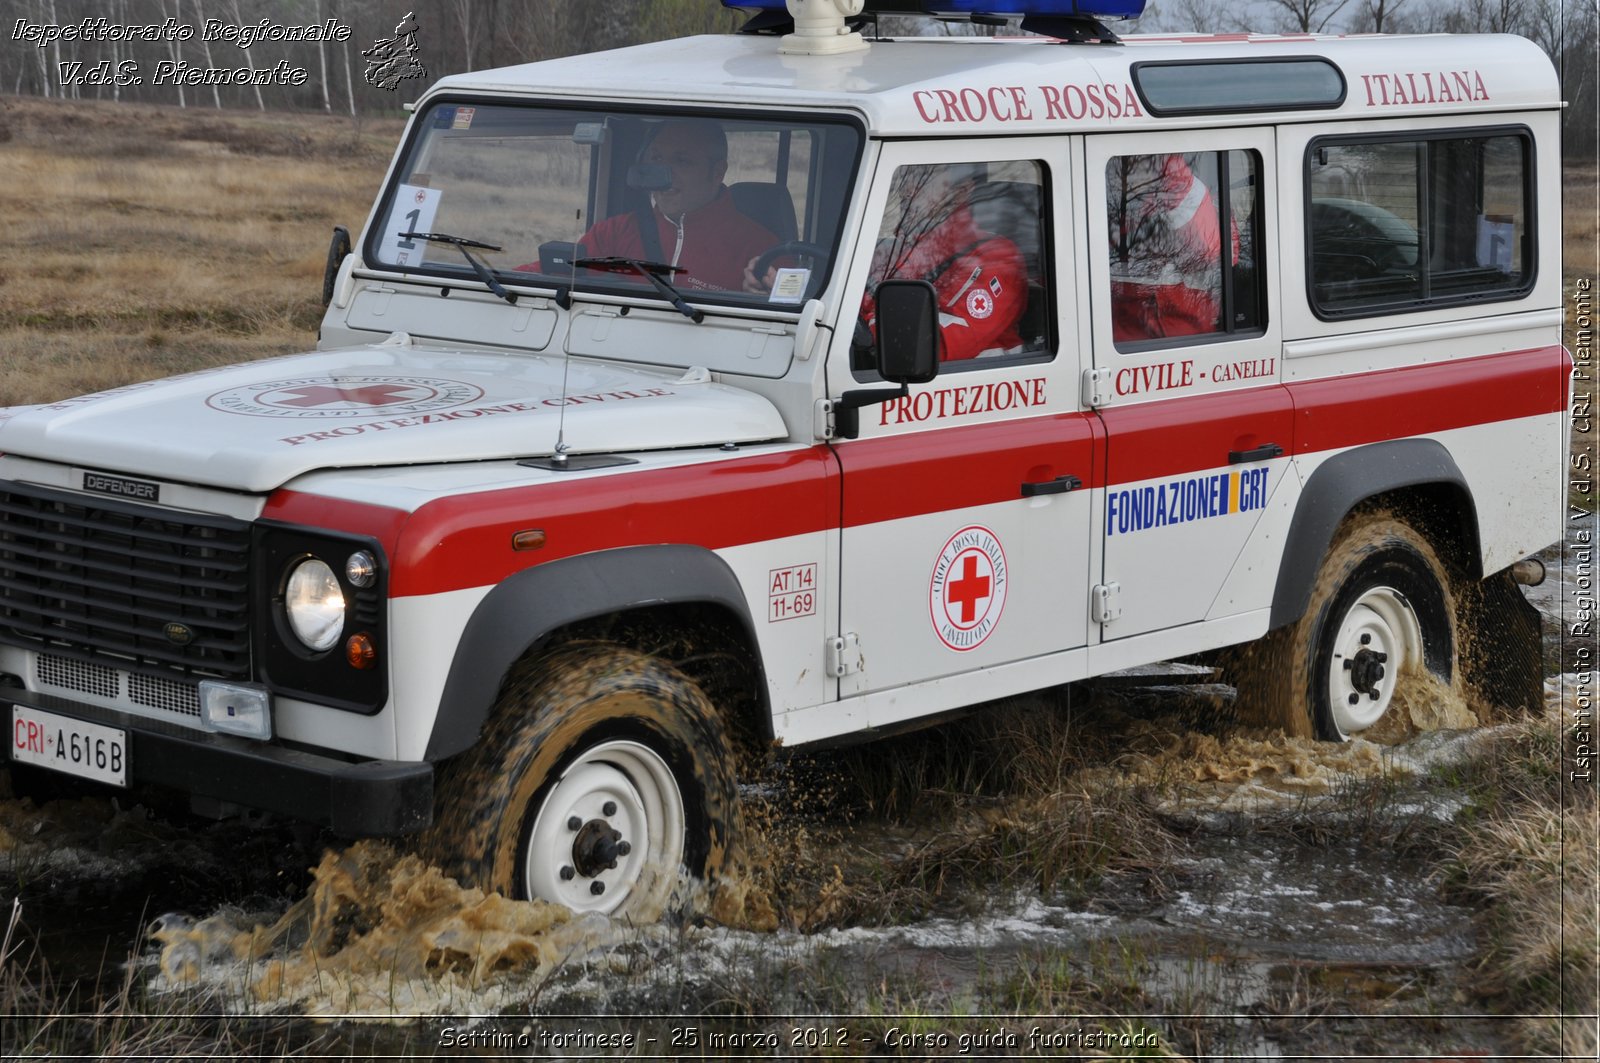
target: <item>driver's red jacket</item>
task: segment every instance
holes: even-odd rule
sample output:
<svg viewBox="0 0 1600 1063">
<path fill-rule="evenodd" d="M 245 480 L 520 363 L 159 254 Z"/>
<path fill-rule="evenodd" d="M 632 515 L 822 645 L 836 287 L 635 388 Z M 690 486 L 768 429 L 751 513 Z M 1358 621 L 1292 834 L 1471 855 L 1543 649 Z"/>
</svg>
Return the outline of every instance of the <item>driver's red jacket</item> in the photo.
<svg viewBox="0 0 1600 1063">
<path fill-rule="evenodd" d="M 711 202 L 674 220 L 653 208 L 650 212 L 658 227 L 662 261 L 685 268 L 684 272 L 672 275 L 671 282 L 680 288 L 706 290 L 739 290 L 743 287 L 745 269 L 750 260 L 779 244 L 778 237 L 737 209 L 725 185 Z M 580 240 L 579 256 L 592 257 L 618 256 L 639 259 L 648 258 L 634 213 L 622 213 L 596 223 Z"/>
</svg>

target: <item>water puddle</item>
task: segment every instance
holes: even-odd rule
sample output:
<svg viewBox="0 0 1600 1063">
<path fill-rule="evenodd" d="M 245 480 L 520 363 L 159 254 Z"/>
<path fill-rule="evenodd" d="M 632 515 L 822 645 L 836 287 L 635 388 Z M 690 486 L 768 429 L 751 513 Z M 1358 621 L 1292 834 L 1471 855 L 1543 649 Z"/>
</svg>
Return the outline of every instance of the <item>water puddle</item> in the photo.
<svg viewBox="0 0 1600 1063">
<path fill-rule="evenodd" d="M 951 835 L 909 829 L 861 832 L 848 853 L 835 833 L 769 824 L 767 861 L 795 870 L 832 869 L 802 907 L 777 910 L 763 876 L 735 877 L 712 894 L 688 894 L 678 917 L 647 928 L 463 889 L 433 869 L 378 842 L 325 853 L 304 896 L 282 911 L 221 910 L 198 920 L 171 914 L 155 920 L 152 986 L 162 992 L 202 988 L 234 1011 L 392 1018 L 541 1009 L 661 1012 L 714 1007 L 731 996 L 761 1013 L 862 1010 L 891 985 L 917 1009 L 979 1013 L 1035 1001 L 1043 1012 L 1061 1004 L 1047 987 L 1057 983 L 1136 985 L 1141 1000 L 1223 1012 L 1270 1007 L 1305 970 L 1344 971 L 1345 992 L 1377 993 L 1401 971 L 1440 971 L 1471 956 L 1471 912 L 1442 902 L 1424 862 L 1396 862 L 1391 852 L 1350 843 L 1298 844 L 1293 834 L 1259 829 L 1267 808 L 1315 820 L 1319 832 L 1336 835 L 1358 816 L 1350 797 L 1363 781 L 1409 779 L 1470 749 L 1482 732 L 1430 731 L 1394 747 L 1363 741 L 1330 747 L 1278 735 L 1177 733 L 1152 725 L 1135 729 L 1145 750 L 1074 776 L 1086 794 L 1147 789 L 1162 815 L 1190 830 L 1154 886 L 1133 876 L 1088 896 L 1005 889 L 957 898 L 958 914 L 918 918 L 901 925 L 843 925 L 802 932 L 795 922 L 827 923 L 827 892 L 870 888 L 853 880 L 864 851 L 912 853 Z M 1419 789 L 1393 801 L 1401 813 L 1449 821 L 1449 798 Z M 971 814 L 973 822 L 1004 823 L 1019 810 L 985 807 Z M 1037 987 L 1016 977 L 1047 962 L 1060 966 Z"/>
</svg>

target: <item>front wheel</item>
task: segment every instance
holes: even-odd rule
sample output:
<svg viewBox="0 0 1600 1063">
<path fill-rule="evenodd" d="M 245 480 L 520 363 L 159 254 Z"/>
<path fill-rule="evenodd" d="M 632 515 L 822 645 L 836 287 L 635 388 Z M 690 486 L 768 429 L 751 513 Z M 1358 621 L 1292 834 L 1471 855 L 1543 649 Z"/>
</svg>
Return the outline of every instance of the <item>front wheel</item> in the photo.
<svg viewBox="0 0 1600 1063">
<path fill-rule="evenodd" d="M 1388 516 L 1372 515 L 1352 519 L 1341 531 L 1320 567 L 1305 612 L 1297 622 L 1275 632 L 1248 649 L 1236 678 L 1243 716 L 1330 741 L 1341 741 L 1372 728 L 1389 713 L 1399 692 L 1426 670 L 1448 685 L 1453 679 L 1457 640 L 1455 604 L 1448 570 L 1426 539 L 1410 525 Z"/>
<path fill-rule="evenodd" d="M 662 661 L 612 644 L 583 642 L 520 664 L 508 679 L 490 722 L 475 747 L 441 772 L 436 820 L 424 841 L 425 850 L 462 881 L 517 898 L 549 900 L 579 912 L 598 912 L 642 922 L 658 918 L 671 900 L 682 870 L 698 878 L 713 875 L 725 864 L 738 822 L 737 798 L 727 740 L 718 715 L 696 684 Z"/>
</svg>

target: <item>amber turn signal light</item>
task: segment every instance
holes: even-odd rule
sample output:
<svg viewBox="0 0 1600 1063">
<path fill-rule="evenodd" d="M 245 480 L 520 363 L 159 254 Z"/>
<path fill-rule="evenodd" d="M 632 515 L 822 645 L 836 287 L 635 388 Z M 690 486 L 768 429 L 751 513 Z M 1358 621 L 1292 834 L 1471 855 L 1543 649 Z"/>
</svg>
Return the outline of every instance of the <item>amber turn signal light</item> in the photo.
<svg viewBox="0 0 1600 1063">
<path fill-rule="evenodd" d="M 377 660 L 376 646 L 370 634 L 364 632 L 350 636 L 346 643 L 345 650 L 347 663 L 353 668 L 360 670 L 369 670 L 376 666 Z"/>
</svg>

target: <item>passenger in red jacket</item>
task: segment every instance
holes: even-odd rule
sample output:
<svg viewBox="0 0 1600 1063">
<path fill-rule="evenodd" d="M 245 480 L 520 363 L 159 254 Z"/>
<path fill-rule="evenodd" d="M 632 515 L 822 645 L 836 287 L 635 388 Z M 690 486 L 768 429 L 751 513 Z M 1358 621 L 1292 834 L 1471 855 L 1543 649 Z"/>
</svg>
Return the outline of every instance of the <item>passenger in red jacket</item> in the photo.
<svg viewBox="0 0 1600 1063">
<path fill-rule="evenodd" d="M 1014 241 L 979 228 L 970 205 L 971 192 L 984 175 L 982 164 L 943 164 L 905 167 L 896 176 L 894 200 L 886 213 L 885 230 L 876 252 L 862 314 L 869 327 L 875 327 L 874 287 L 881 281 L 893 279 L 928 280 L 937 294 L 944 361 L 971 359 L 984 352 L 1021 346 L 1017 325 L 1028 301 L 1027 272 L 1022 254 Z"/>
<path fill-rule="evenodd" d="M 1221 331 L 1222 242 L 1217 204 L 1205 182 L 1195 174 L 1182 154 L 1130 156 L 1117 160 L 1108 174 L 1111 220 L 1112 339 L 1121 342 L 1197 335 Z M 1239 238 L 1236 226 L 1232 231 L 1232 262 L 1239 261 Z"/>
<path fill-rule="evenodd" d="M 649 216 L 657 226 L 659 260 L 641 237 L 639 215 L 625 212 L 598 222 L 581 238 L 579 254 L 588 257 L 614 256 L 656 260 L 684 268 L 671 276 L 671 284 L 684 289 L 739 291 L 743 287 L 745 266 L 754 258 L 780 243 L 776 236 L 737 209 L 723 181 L 727 168 L 727 137 L 719 123 L 704 119 L 683 119 L 665 122 L 644 152 L 641 162 L 670 171 L 671 185 L 653 192 Z"/>
</svg>

